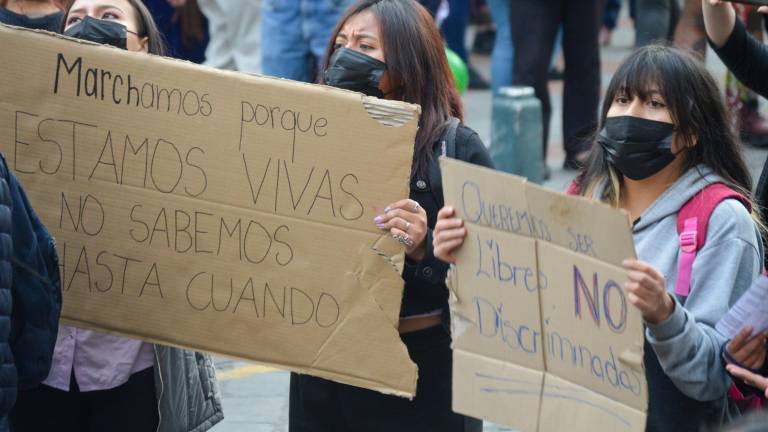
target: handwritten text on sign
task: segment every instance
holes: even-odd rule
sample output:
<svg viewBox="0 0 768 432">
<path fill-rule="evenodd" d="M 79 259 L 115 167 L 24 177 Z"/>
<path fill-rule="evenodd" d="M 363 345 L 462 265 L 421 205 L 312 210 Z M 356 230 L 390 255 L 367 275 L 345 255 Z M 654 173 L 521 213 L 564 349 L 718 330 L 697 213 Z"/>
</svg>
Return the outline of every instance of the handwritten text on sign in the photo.
<svg viewBox="0 0 768 432">
<path fill-rule="evenodd" d="M 522 430 L 644 430 L 648 391 L 640 362 L 643 343 L 642 321 L 637 310 L 630 308 L 621 286 L 625 277 L 617 262 L 634 254 L 628 220 L 622 213 L 582 199 L 564 196 L 527 184 L 524 180 L 444 158 L 441 162 L 447 204 L 454 205 L 467 224 L 468 236 L 460 252 L 451 279 L 451 287 L 456 299 L 451 305 L 454 327 L 454 410 L 485 418 Z M 548 412 L 557 412 L 561 422 L 543 418 Z M 581 423 L 571 421 L 584 411 L 590 412 Z"/>
<path fill-rule="evenodd" d="M 218 71 L 171 60 L 0 26 L 0 75 L 17 85 L 0 87 L 0 149 L 25 188 L 35 209 L 57 239 L 65 298 L 63 316 L 68 323 L 171 344 L 247 358 L 356 385 L 403 395 L 414 394 L 416 373 L 396 330 L 403 281 L 397 269 L 402 262 L 402 248 L 378 231 L 370 220 L 387 204 L 406 196 L 419 107 L 373 99 L 329 88 Z M 26 79 L 35 70 L 36 80 Z"/>
</svg>

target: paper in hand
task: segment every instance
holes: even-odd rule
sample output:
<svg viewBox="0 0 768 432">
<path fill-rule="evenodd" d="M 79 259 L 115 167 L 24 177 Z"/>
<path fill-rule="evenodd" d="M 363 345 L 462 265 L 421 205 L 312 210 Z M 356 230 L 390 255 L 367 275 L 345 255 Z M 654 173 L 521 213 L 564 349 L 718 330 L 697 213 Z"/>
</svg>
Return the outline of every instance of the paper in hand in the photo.
<svg viewBox="0 0 768 432">
<path fill-rule="evenodd" d="M 761 274 L 752 284 L 748 290 L 739 298 L 733 306 L 720 320 L 716 325 L 716 330 L 731 340 L 743 327 L 750 326 L 753 328 L 753 335 L 765 331 L 768 327 L 768 276 Z"/>
</svg>

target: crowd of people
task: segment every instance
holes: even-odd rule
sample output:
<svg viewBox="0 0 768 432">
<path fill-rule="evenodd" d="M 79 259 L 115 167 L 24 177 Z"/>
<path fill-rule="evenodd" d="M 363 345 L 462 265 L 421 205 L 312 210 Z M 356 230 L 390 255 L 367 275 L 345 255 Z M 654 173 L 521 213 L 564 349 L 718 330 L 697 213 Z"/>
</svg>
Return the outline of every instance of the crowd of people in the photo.
<svg viewBox="0 0 768 432">
<path fill-rule="evenodd" d="M 446 45 L 469 65 L 471 89 L 487 86 L 472 67 L 464 39 L 472 10 L 489 10 L 495 26 L 491 91 L 510 85 L 532 86 L 541 102 L 544 123 L 542 141 L 546 158 L 552 108 L 547 88 L 554 50 L 561 46 L 564 63 L 563 121 L 564 167 L 576 176 L 567 192 L 601 201 L 629 213 L 638 258 L 625 260 L 627 298 L 641 313 L 646 327 L 644 362 L 649 391 L 647 431 L 697 431 L 731 427 L 745 411 L 760 412 L 768 395 L 767 331 L 747 327 L 730 340 L 715 330 L 715 324 L 765 269 L 764 238 L 768 238 L 768 169 L 755 185 L 744 160 L 743 144 L 762 145 L 768 138 L 756 95 L 768 95 L 768 48 L 761 42 L 760 17 L 768 8 L 750 8 L 716 0 L 634 0 L 630 5 L 638 46 L 615 71 L 601 101 L 600 44 L 609 44 L 622 4 L 615 0 L 453 0 L 0 0 L 0 23 L 49 31 L 149 55 L 169 55 L 219 68 L 319 83 L 422 106 L 415 143 L 409 196 L 389 205 L 372 223 L 401 242 L 405 250 L 404 289 L 399 325 L 400 336 L 419 371 L 416 398 L 408 400 L 297 373 L 290 376 L 289 431 L 482 431 L 482 421 L 455 413 L 451 409 L 452 358 L 446 274 L 468 231 L 441 191 L 438 157 L 444 155 L 489 168 L 494 165 L 479 135 L 464 123 L 464 108 L 446 54 Z M 222 401 L 210 355 L 58 324 L 61 291 L 55 243 L 29 203 L 21 186 L 0 156 L 0 431 L 206 431 L 223 419 Z M 724 95 L 702 60 L 708 43 L 729 69 L 732 84 Z M 688 225 L 687 205 L 693 198 L 709 204 L 709 211 Z M 679 225 L 684 224 L 707 240 L 683 245 Z M 768 430 L 768 416 L 744 425 L 742 430 Z"/>
</svg>

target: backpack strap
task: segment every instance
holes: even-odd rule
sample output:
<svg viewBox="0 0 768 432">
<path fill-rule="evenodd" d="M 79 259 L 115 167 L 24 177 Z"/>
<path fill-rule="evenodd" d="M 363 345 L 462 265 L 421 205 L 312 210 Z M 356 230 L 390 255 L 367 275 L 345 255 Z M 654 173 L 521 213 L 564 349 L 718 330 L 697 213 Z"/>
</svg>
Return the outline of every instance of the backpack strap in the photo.
<svg viewBox="0 0 768 432">
<path fill-rule="evenodd" d="M 569 184 L 569 185 L 566 192 L 567 195 L 580 195 L 581 193 L 581 183 L 582 177 L 581 175 L 577 177 Z"/>
<path fill-rule="evenodd" d="M 449 123 L 440 139 L 439 144 L 435 149 L 434 153 L 435 161 L 441 156 L 445 156 L 450 158 L 457 159 L 456 142 L 456 133 L 460 122 L 458 118 L 452 117 L 449 121 Z M 444 204 L 444 199 L 442 191 L 442 185 L 441 174 L 438 163 L 433 164 L 435 165 L 430 164 L 429 177 L 429 181 L 432 193 L 438 205 L 438 208 L 442 208 Z"/>
<path fill-rule="evenodd" d="M 447 157 L 456 159 L 456 132 L 460 123 L 458 118 L 454 117 L 450 117 L 449 124 L 445 131 L 441 140 L 441 155 Z"/>
<path fill-rule="evenodd" d="M 750 212 L 752 207 L 751 202 L 748 198 L 721 183 L 712 183 L 701 190 L 682 206 L 677 217 L 677 229 L 681 253 L 678 265 L 678 270 L 675 290 L 675 294 L 684 298 L 689 295 L 693 264 L 697 254 L 703 247 L 706 241 L 708 222 L 715 208 L 723 201 L 729 199 L 735 199 L 741 202 Z"/>
</svg>

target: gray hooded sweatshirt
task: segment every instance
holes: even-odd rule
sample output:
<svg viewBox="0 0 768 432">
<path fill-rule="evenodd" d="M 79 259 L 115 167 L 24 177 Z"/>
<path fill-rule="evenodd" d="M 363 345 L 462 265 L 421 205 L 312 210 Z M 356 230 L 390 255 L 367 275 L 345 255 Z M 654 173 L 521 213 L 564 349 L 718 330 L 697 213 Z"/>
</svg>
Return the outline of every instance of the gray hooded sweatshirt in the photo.
<svg viewBox="0 0 768 432">
<path fill-rule="evenodd" d="M 716 323 L 745 291 L 761 271 L 763 259 L 761 238 L 748 210 L 737 200 L 726 200 L 719 204 L 712 214 L 708 225 L 706 242 L 695 258 L 692 274 L 690 293 L 687 298 L 676 298 L 675 310 L 668 319 L 656 325 L 646 324 L 646 374 L 649 384 L 649 414 L 647 431 L 698 431 L 702 425 L 722 422 L 730 416 L 727 392 L 731 382 L 721 359 L 721 347 L 727 340 L 714 329 Z M 658 198 L 634 223 L 633 234 L 638 258 L 650 264 L 665 276 L 667 291 L 674 294 L 680 250 L 677 229 L 677 213 L 686 202 L 708 184 L 723 182 L 710 168 L 702 165 L 688 171 Z"/>
</svg>

